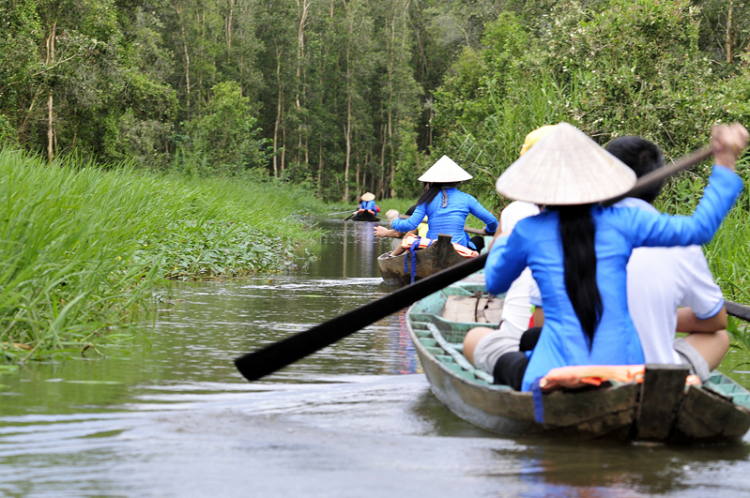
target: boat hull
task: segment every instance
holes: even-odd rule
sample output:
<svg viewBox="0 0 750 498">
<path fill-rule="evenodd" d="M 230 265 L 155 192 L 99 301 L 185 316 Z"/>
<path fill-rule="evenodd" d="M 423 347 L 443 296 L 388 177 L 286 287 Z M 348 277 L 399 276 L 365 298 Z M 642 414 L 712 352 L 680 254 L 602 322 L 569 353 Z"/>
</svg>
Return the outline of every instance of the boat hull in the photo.
<svg viewBox="0 0 750 498">
<path fill-rule="evenodd" d="M 416 275 L 415 280 L 420 280 L 461 262 L 467 260 L 457 253 L 453 247 L 450 236 L 440 234 L 436 242 L 430 246 L 415 252 L 416 266 Z M 377 260 L 383 280 L 388 285 L 407 285 L 411 283 L 411 273 L 405 270 L 405 261 L 408 257 L 407 269 L 411 270 L 412 258 L 412 252 L 405 252 L 397 257 L 390 257 L 390 253 L 384 253 Z"/>
<path fill-rule="evenodd" d="M 374 215 L 367 212 L 361 212 L 363 213 L 358 213 L 353 216 L 352 220 L 360 222 L 379 222 L 380 218 Z"/>
<path fill-rule="evenodd" d="M 407 326 L 424 371 L 435 396 L 455 414 L 482 429 L 509 436 L 545 433 L 575 436 L 590 439 L 629 441 L 635 440 L 686 443 L 740 439 L 750 428 L 750 393 L 727 377 L 717 372 L 702 386 L 684 386 L 686 368 L 680 365 L 647 365 L 643 383 L 627 383 L 610 387 L 544 394 L 543 399 L 543 424 L 536 422 L 534 402 L 531 393 L 514 391 L 506 386 L 492 385 L 490 377 L 473 369 L 463 357 L 458 357 L 450 344 L 460 344 L 465 333 L 475 326 L 498 326 L 486 323 L 452 322 L 440 317 L 441 299 L 437 294 L 454 295 L 470 295 L 484 286 L 473 285 L 446 289 L 414 304 L 407 314 Z"/>
</svg>

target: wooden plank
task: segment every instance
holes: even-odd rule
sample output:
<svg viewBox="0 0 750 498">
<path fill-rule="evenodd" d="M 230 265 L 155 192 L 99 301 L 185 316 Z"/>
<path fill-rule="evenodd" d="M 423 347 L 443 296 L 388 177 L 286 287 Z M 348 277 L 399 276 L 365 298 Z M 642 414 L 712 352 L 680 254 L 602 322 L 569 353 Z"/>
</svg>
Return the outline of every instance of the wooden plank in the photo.
<svg viewBox="0 0 750 498">
<path fill-rule="evenodd" d="M 442 313 L 442 317 L 447 320 L 454 322 L 470 322 L 468 323 L 476 322 L 475 314 L 476 298 L 472 296 L 448 296 Z"/>
<path fill-rule="evenodd" d="M 690 369 L 683 365 L 646 364 L 644 380 L 641 386 L 641 394 L 637 418 L 636 439 L 643 440 L 654 440 L 663 441 L 668 437 L 685 394 L 685 381 Z"/>
</svg>

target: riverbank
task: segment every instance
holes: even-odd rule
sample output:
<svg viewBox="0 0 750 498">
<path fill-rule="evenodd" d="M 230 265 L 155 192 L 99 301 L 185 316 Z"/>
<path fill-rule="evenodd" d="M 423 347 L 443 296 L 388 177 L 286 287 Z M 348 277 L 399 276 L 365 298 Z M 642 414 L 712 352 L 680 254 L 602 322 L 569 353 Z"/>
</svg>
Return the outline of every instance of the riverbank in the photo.
<svg viewBox="0 0 750 498">
<path fill-rule="evenodd" d="M 164 287 L 168 279 L 239 275 L 282 271 L 294 264 L 294 248 L 317 234 L 294 215 L 322 213 L 327 207 L 301 189 L 287 184 L 253 182 L 241 179 L 196 178 L 159 175 L 128 167 L 105 167 L 72 159 L 50 164 L 21 152 L 0 151 L 0 262 L 0 355 L 10 361 L 33 359 L 59 354 L 78 354 L 102 342 L 122 340 L 130 336 L 123 330 L 133 319 L 155 308 L 153 290 Z"/>
</svg>

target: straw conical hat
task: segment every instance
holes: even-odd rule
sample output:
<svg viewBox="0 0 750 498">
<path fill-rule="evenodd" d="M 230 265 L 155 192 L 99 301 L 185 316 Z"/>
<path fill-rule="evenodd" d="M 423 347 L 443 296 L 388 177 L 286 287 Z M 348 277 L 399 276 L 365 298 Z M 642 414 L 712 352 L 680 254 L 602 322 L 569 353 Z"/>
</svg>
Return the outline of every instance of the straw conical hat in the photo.
<svg viewBox="0 0 750 498">
<path fill-rule="evenodd" d="M 375 199 L 375 195 L 369 192 L 367 192 L 361 196 L 361 200 L 367 202 L 371 201 Z"/>
<path fill-rule="evenodd" d="M 447 156 L 444 155 L 426 172 L 418 179 L 420 182 L 439 183 L 449 183 L 469 180 L 473 177 Z"/>
<path fill-rule="evenodd" d="M 633 187 L 636 181 L 636 175 L 631 169 L 572 125 L 563 122 L 555 126 L 554 130 L 541 139 L 502 174 L 496 184 L 497 191 L 508 198 L 544 205 L 570 205 L 596 203 L 625 193 Z"/>
</svg>

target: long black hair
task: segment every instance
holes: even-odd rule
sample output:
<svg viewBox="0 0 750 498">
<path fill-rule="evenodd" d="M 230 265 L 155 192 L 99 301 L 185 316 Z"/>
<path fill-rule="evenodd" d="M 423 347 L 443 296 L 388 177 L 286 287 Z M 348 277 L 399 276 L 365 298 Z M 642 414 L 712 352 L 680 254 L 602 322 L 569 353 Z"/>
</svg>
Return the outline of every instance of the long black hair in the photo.
<svg viewBox="0 0 750 498">
<path fill-rule="evenodd" d="M 591 205 L 576 205 L 555 207 L 559 214 L 559 225 L 564 257 L 564 278 L 568 296 L 588 341 L 589 351 L 593 345 L 594 336 L 603 312 L 603 305 L 596 278 L 597 261 L 595 247 L 595 225 L 591 213 Z"/>
<path fill-rule="evenodd" d="M 416 205 L 424 204 L 422 203 L 428 204 L 433 201 L 437 194 L 443 190 L 456 187 L 459 182 L 453 182 L 451 183 L 429 183 L 425 185 L 425 190 L 418 200 Z M 447 205 L 447 197 L 444 193 L 444 199 L 443 206 Z"/>
</svg>

